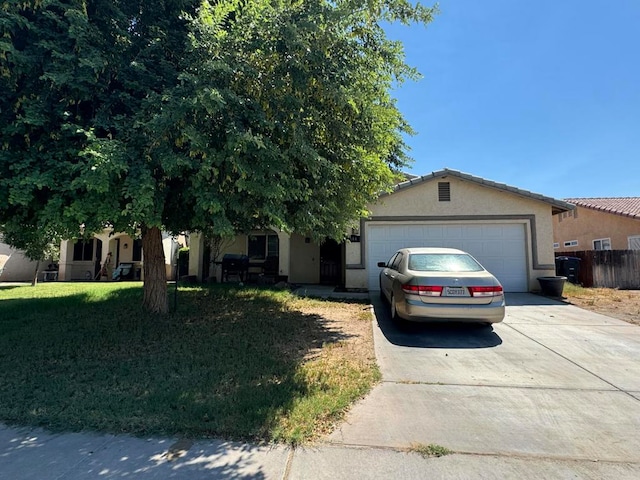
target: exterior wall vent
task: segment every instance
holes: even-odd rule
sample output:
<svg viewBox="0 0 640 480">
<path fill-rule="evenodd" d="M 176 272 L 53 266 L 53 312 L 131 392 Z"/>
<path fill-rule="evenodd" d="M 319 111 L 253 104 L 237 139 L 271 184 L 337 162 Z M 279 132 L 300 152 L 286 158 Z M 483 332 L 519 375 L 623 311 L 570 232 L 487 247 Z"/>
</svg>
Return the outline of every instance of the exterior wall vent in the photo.
<svg viewBox="0 0 640 480">
<path fill-rule="evenodd" d="M 438 198 L 440 202 L 451 201 L 450 183 L 451 182 L 438 182 Z"/>
</svg>

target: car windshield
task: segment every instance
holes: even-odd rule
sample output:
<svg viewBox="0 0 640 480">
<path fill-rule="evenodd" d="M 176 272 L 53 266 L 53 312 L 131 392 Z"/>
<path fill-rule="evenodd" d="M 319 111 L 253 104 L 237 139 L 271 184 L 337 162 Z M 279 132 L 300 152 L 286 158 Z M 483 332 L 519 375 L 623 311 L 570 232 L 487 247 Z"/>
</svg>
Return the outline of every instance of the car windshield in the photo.
<svg viewBox="0 0 640 480">
<path fill-rule="evenodd" d="M 482 266 L 469 255 L 461 254 L 411 254 L 409 258 L 408 269 L 416 271 L 449 272 L 475 272 L 484 270 Z"/>
</svg>

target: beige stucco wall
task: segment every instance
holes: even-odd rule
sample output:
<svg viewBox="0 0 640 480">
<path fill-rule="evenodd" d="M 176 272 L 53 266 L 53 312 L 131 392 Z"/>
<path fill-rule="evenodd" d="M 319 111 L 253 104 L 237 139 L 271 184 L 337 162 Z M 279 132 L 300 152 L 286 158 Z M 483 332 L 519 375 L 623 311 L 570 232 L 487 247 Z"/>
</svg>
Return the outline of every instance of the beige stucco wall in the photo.
<svg viewBox="0 0 640 480">
<path fill-rule="evenodd" d="M 189 275 L 195 275 L 199 281 L 203 281 L 202 275 L 203 271 L 202 266 L 202 259 L 204 246 L 202 234 L 197 233 L 190 234 L 189 271 Z M 279 275 L 286 276 L 290 276 L 290 259 L 291 251 L 290 238 L 288 234 L 284 232 L 276 230 L 270 230 L 269 233 L 277 233 L 279 241 Z M 248 235 L 242 234 L 237 236 L 224 246 L 218 261 L 222 260 L 224 254 L 241 254 L 246 255 L 248 251 Z M 217 282 L 221 282 L 221 268 L 218 266 L 210 270 L 210 275 L 215 277 Z M 257 231 L 253 233 L 259 234 L 264 232 Z"/>
<path fill-rule="evenodd" d="M 0 276 L 0 282 L 32 282 L 37 263 L 25 257 L 22 251 L 14 249 L 7 244 L 0 242 L 0 269 L 2 273 Z M 45 263 L 40 265 L 40 270 L 45 269 L 47 265 Z"/>
<path fill-rule="evenodd" d="M 423 182 L 382 197 L 376 204 L 370 206 L 371 217 L 364 224 L 364 243 L 349 243 L 346 247 L 347 264 L 346 281 L 347 288 L 366 288 L 368 276 L 366 268 L 366 239 L 368 226 L 378 222 L 400 221 L 404 222 L 433 223 L 451 222 L 462 223 L 478 222 L 491 223 L 519 223 L 524 225 L 526 242 L 528 278 L 529 290 L 539 290 L 538 276 L 555 275 L 553 243 L 553 227 L 551 205 L 545 202 L 496 189 L 455 177 L 447 177 Z M 438 182 L 450 182 L 451 201 L 447 202 L 438 201 Z"/>
<path fill-rule="evenodd" d="M 577 207 L 573 212 L 569 212 L 565 215 L 558 215 L 553 218 L 554 239 L 559 245 L 556 251 L 572 251 L 593 250 L 593 240 L 607 238 L 611 239 L 611 250 L 623 250 L 628 249 L 628 237 L 640 235 L 640 219 L 633 218 L 581 207 Z M 578 240 L 578 246 L 564 247 L 564 241 Z"/>
<path fill-rule="evenodd" d="M 143 279 L 144 251 L 140 261 L 133 262 L 133 239 L 130 235 L 123 233 L 113 233 L 108 229 L 94 236 L 95 239 L 102 242 L 102 249 L 100 261 L 100 267 L 104 264 L 109 252 L 113 254 L 108 269 L 108 277 L 100 277 L 100 281 L 111 280 L 112 273 L 119 263 L 134 262 L 135 268 L 140 269 L 140 278 Z M 65 281 L 95 279 L 95 261 L 73 261 L 74 241 L 62 241 L 61 245 L 59 267 L 59 280 Z M 176 239 L 164 232 L 162 238 L 163 250 L 165 258 L 165 268 L 167 279 L 173 279 L 175 275 L 175 256 L 180 243 L 185 243 L 184 236 Z"/>
<path fill-rule="evenodd" d="M 108 269 L 109 274 L 108 279 L 110 280 L 113 271 L 119 263 L 132 261 L 133 249 L 133 239 L 128 235 L 120 233 L 110 235 L 109 229 L 103 232 L 95 235 L 93 238 L 102 242 L 102 250 L 100 258 L 100 267 L 104 263 L 108 253 L 111 252 L 112 256 Z M 95 279 L 95 261 L 73 261 L 73 254 L 75 241 L 62 241 L 61 246 L 59 268 L 59 280 L 66 281 Z M 142 262 L 136 262 L 138 267 L 141 268 Z M 107 277 L 100 277 L 101 280 L 107 280 Z"/>
</svg>

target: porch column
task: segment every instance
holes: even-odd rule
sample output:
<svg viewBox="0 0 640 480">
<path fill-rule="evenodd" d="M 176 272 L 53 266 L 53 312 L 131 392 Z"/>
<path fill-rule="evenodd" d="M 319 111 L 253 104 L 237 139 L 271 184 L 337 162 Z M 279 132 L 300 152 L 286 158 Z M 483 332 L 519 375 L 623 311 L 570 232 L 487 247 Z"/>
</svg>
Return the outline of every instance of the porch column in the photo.
<svg viewBox="0 0 640 480">
<path fill-rule="evenodd" d="M 58 278 L 59 281 L 67 281 L 71 280 L 71 264 L 73 257 L 73 242 L 68 240 L 62 240 L 60 246 L 60 258 L 58 264 L 59 265 Z"/>
<path fill-rule="evenodd" d="M 189 251 L 189 263 L 188 274 L 196 276 L 198 281 L 203 281 L 203 263 L 202 265 L 204 249 L 204 236 L 200 233 L 190 234 Z"/>
<path fill-rule="evenodd" d="M 290 257 L 291 243 L 290 239 L 290 235 L 284 232 L 277 231 L 279 246 L 279 267 L 278 271 L 279 275 L 289 277 Z"/>
</svg>

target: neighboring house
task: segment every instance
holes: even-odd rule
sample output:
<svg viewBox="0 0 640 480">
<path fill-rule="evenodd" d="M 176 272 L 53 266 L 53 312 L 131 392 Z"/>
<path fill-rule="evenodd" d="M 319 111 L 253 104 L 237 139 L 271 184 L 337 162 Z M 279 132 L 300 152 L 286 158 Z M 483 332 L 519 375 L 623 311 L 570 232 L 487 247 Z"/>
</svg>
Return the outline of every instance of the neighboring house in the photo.
<svg viewBox="0 0 640 480">
<path fill-rule="evenodd" d="M 575 209 L 557 215 L 553 222 L 554 234 L 554 250 L 562 252 L 593 250 L 640 250 L 640 197 L 622 197 L 620 198 L 572 198 L 564 200 L 575 205 Z"/>
<path fill-rule="evenodd" d="M 271 231 L 238 236 L 224 252 L 248 255 L 253 265 L 258 265 L 268 257 L 277 257 L 279 277 L 292 283 L 324 283 L 344 286 L 348 289 L 378 290 L 378 262 L 388 260 L 395 250 L 404 247 L 429 246 L 445 246 L 463 249 L 471 253 L 502 282 L 507 292 L 523 292 L 540 289 L 536 277 L 555 275 L 554 252 L 552 247 L 554 215 L 570 211 L 574 207 L 569 203 L 453 170 L 445 169 L 424 176 L 412 178 L 398 185 L 392 193 L 383 195 L 369 209 L 372 215 L 361 220 L 359 227 L 349 233 L 349 240 L 340 244 L 330 240 L 320 245 L 303 235 Z M 204 242 L 200 235 L 191 235 L 189 272 L 202 280 L 210 273 Z"/>
<path fill-rule="evenodd" d="M 58 280 L 65 281 L 84 280 L 111 280 L 113 271 L 122 263 L 133 263 L 133 279 L 142 280 L 142 268 L 144 259 L 141 240 L 133 238 L 127 234 L 114 232 L 108 229 L 88 240 L 70 240 L 61 242 Z M 169 278 L 174 278 L 175 272 L 175 260 L 176 252 L 180 245 L 179 240 L 163 232 L 163 243 L 167 276 Z M 111 254 L 109 262 L 105 269 L 106 275 L 100 274 L 109 253 Z"/>
<path fill-rule="evenodd" d="M 31 282 L 34 276 L 37 262 L 32 261 L 24 255 L 22 251 L 15 249 L 7 244 L 3 243 L 0 237 L 0 282 Z M 40 264 L 40 271 L 47 265 Z"/>
</svg>

